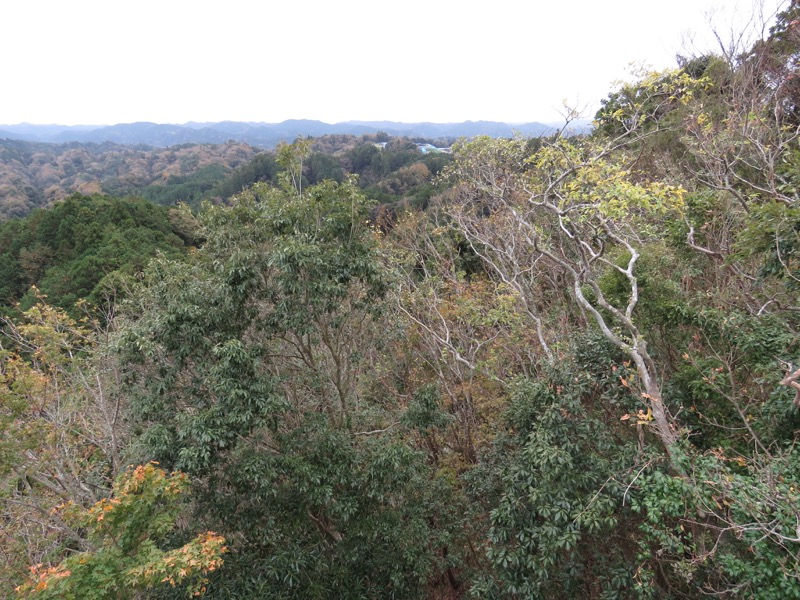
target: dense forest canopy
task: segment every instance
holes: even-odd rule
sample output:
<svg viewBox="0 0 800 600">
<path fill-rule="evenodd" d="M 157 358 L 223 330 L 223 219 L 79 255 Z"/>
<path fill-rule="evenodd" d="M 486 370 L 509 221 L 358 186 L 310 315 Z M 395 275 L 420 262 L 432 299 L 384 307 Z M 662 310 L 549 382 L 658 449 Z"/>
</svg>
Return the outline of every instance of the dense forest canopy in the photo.
<svg viewBox="0 0 800 600">
<path fill-rule="evenodd" d="M 0 337 L 0 508 L 0 596 L 11 598 L 262 598 L 535 599 L 800 598 L 800 228 L 799 3 L 791 1 L 759 42 L 728 54 L 682 57 L 674 71 L 641 73 L 608 94 L 588 135 L 461 139 L 447 152 L 422 152 L 415 139 L 342 135 L 302 139 L 195 178 L 140 185 L 137 199 L 78 194 L 0 226 L 3 328 Z"/>
<path fill-rule="evenodd" d="M 136 196 L 158 204 L 171 206 L 181 202 L 198 209 L 203 201 L 224 202 L 256 181 L 272 181 L 281 168 L 276 161 L 276 150 L 263 150 L 247 145 L 230 142 L 224 145 L 186 144 L 162 148 L 113 144 L 45 144 L 0 139 L 0 221 L 27 216 L 33 209 L 47 207 L 76 193 L 86 195 L 105 194 L 117 197 Z M 304 176 L 312 183 L 326 179 L 342 180 L 346 173 L 362 175 L 362 185 L 376 185 L 384 179 L 388 180 L 372 191 L 384 202 L 394 202 L 403 198 L 408 189 L 420 183 L 432 183 L 427 174 L 435 175 L 447 161 L 447 154 L 442 152 L 452 144 L 455 138 L 391 138 L 384 133 L 365 135 L 332 134 L 310 140 L 310 156 L 304 167 Z M 397 169 L 421 161 L 429 171 L 394 174 Z M 426 202 L 431 192 L 415 190 L 419 201 Z M 377 143 L 385 151 L 378 153 Z M 425 152 L 419 148 L 426 143 Z"/>
<path fill-rule="evenodd" d="M 111 144 L 81 144 L 75 143 L 58 145 L 7 140 L 0 139 L 0 219 L 24 217 L 34 209 L 47 206 L 74 193 L 89 195 L 100 193 L 117 195 L 138 194 L 160 204 L 171 204 L 178 200 L 188 202 L 197 199 L 215 183 L 253 158 L 259 150 L 246 145 L 231 143 L 223 145 L 185 145 L 162 149 Z"/>
</svg>

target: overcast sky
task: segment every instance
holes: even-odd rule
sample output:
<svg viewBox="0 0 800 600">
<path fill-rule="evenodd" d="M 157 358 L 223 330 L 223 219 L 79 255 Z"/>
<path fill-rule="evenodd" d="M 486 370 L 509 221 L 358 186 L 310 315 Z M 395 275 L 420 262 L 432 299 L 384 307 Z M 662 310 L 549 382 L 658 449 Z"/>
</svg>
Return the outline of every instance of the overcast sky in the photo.
<svg viewBox="0 0 800 600">
<path fill-rule="evenodd" d="M 707 16 L 716 6 L 718 30 L 737 29 L 754 6 L 749 0 L 589 0 L 406 0 L 399 2 L 348 0 L 229 0 L 210 2 L 171 0 L 117 2 L 113 0 L 1 0 L 0 5 L 0 55 L 2 59 L 1 123 L 109 124 L 139 121 L 166 123 L 230 120 L 276 122 L 292 118 L 317 119 L 331 123 L 348 120 L 377 120 L 450 122 L 493 120 L 510 122 L 555 121 L 563 101 L 594 109 L 635 61 L 660 69 L 674 66 L 674 58 L 692 35 L 699 51 L 715 47 Z M 764 12 L 773 13 L 781 0 L 764 0 Z"/>
</svg>

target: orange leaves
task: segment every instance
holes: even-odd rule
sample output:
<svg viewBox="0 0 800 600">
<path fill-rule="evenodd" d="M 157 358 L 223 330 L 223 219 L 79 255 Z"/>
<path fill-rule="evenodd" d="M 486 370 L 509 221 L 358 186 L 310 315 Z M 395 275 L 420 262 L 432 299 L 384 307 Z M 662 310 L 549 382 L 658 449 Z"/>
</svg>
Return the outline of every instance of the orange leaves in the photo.
<svg viewBox="0 0 800 600">
<path fill-rule="evenodd" d="M 165 553 L 160 553 L 147 563 L 130 569 L 127 574 L 131 579 L 147 586 L 163 583 L 174 586 L 191 580 L 195 580 L 190 586 L 190 592 L 195 596 L 201 595 L 205 592 L 207 580 L 205 576 L 209 573 L 219 568 L 223 563 L 222 555 L 228 551 L 224 538 L 212 531 L 208 531 L 197 536 L 193 540 L 181 547 Z"/>
<path fill-rule="evenodd" d="M 35 593 L 47 590 L 53 582 L 71 576 L 71 571 L 64 568 L 61 565 L 53 567 L 43 568 L 42 563 L 29 567 L 31 580 L 26 584 L 15 587 L 17 593 L 23 593 L 31 591 Z"/>
<path fill-rule="evenodd" d="M 127 496 L 145 493 L 145 492 L 161 494 L 177 495 L 184 492 L 189 481 L 185 474 L 176 472 L 169 475 L 158 467 L 158 462 L 152 461 L 146 464 L 138 466 L 126 477 L 117 482 L 114 487 L 115 495 L 118 499 Z"/>
<path fill-rule="evenodd" d="M 20 596 L 46 599 L 68 597 L 90 597 L 96 589 L 108 590 L 108 597 L 127 597 L 129 590 L 139 590 L 161 585 L 187 585 L 189 592 L 196 596 L 205 592 L 207 580 L 205 576 L 223 565 L 222 555 L 228 551 L 224 538 L 212 531 L 202 533 L 183 546 L 172 550 L 158 549 L 173 528 L 182 508 L 178 495 L 188 490 L 188 478 L 182 473 L 167 474 L 154 463 L 138 466 L 122 475 L 114 484 L 111 497 L 100 500 L 87 510 L 75 504 L 64 505 L 64 518 L 85 527 L 93 545 L 93 550 L 71 556 L 55 567 L 44 568 L 40 565 L 32 566 L 29 581 L 18 588 Z"/>
</svg>

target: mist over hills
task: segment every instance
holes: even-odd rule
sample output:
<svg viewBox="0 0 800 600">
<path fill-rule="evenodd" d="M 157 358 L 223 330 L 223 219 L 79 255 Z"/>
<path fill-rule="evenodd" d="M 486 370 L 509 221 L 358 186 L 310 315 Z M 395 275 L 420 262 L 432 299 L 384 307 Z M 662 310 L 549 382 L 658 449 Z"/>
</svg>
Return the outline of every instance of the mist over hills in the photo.
<svg viewBox="0 0 800 600">
<path fill-rule="evenodd" d="M 345 134 L 360 135 L 383 132 L 389 135 L 434 139 L 468 137 L 483 135 L 494 137 L 510 137 L 516 134 L 534 137 L 553 133 L 564 124 L 547 124 L 536 122 L 513 124 L 490 121 L 470 121 L 459 123 L 405 123 L 389 121 L 352 121 L 330 124 L 320 120 L 285 120 L 276 124 L 231 121 L 176 124 L 162 124 L 142 122 L 104 126 L 90 126 L 36 125 L 32 124 L 0 125 L 0 138 L 33 142 L 62 143 L 72 142 L 91 143 L 111 142 L 120 144 L 165 147 L 189 143 L 218 144 L 234 141 L 264 148 L 274 147 L 281 141 L 289 141 L 306 136 L 317 137 L 329 134 Z M 571 129 L 577 133 L 588 130 L 589 122 L 572 122 Z"/>
</svg>

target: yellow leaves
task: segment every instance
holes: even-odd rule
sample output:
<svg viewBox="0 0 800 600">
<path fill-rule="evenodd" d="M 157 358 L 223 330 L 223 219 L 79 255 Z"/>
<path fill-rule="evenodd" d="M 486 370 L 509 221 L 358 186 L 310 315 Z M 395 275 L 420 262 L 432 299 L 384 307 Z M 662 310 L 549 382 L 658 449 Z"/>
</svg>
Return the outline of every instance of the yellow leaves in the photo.
<svg viewBox="0 0 800 600">
<path fill-rule="evenodd" d="M 643 100 L 665 98 L 669 101 L 678 101 L 685 106 L 694 97 L 697 92 L 708 90 L 712 85 L 710 78 L 706 76 L 695 78 L 682 69 L 669 69 L 662 71 L 652 71 L 644 73 L 640 72 L 640 79 L 635 85 L 640 91 L 637 95 Z"/>
<path fill-rule="evenodd" d="M 643 425 L 655 420 L 652 414 L 652 410 L 649 406 L 646 413 L 640 409 L 637 412 L 637 424 Z"/>
<path fill-rule="evenodd" d="M 705 135 L 708 135 L 712 133 L 715 125 L 709 115 L 703 112 L 699 112 L 694 118 L 694 122 L 689 124 L 689 130 L 695 132 L 699 132 Z"/>
<path fill-rule="evenodd" d="M 620 421 L 628 421 L 635 416 L 636 422 L 631 424 L 641 425 L 645 425 L 649 423 L 654 420 L 651 408 L 648 407 L 646 412 L 641 409 L 638 410 L 636 414 L 631 413 L 625 414 L 620 417 Z"/>
<path fill-rule="evenodd" d="M 680 212 L 684 206 L 684 199 L 686 191 L 682 188 L 659 182 L 636 184 L 629 182 L 621 174 L 619 179 L 608 181 L 597 187 L 595 192 L 596 196 L 595 203 L 598 211 L 604 216 L 616 219 L 628 216 L 636 212 L 641 212 L 657 215 L 661 215 L 676 211 Z"/>
<path fill-rule="evenodd" d="M 648 405 L 647 410 L 639 409 L 634 413 L 630 413 L 624 414 L 620 417 L 620 421 L 631 421 L 631 425 L 644 425 L 649 423 L 655 419 L 652 414 L 652 410 Z M 627 378 L 621 375 L 617 375 L 620 383 L 623 387 L 633 392 L 638 386 L 636 372 L 627 371 Z M 645 392 L 639 392 L 642 398 L 650 402 L 657 401 Z M 618 368 L 616 365 L 612 365 L 611 369 L 613 373 L 617 374 Z M 630 361 L 625 361 L 624 365 L 626 369 L 630 369 L 631 365 Z"/>
<path fill-rule="evenodd" d="M 620 164 L 603 159 L 590 161 L 576 169 L 573 176 L 565 180 L 560 198 L 559 209 L 563 211 L 578 209 L 578 213 L 585 218 L 597 214 L 607 218 L 620 219 L 638 213 L 660 215 L 684 210 L 686 191 L 681 187 L 661 182 L 632 182 L 632 174 Z"/>
<path fill-rule="evenodd" d="M 587 158 L 581 147 L 567 140 L 562 138 L 551 144 L 544 146 L 537 152 L 525 160 L 526 164 L 533 168 L 535 174 L 540 176 L 546 173 L 552 173 L 568 171 L 585 162 Z"/>
<path fill-rule="evenodd" d="M 132 480 L 139 484 L 143 483 L 147 475 L 146 471 L 146 467 L 140 464 L 134 471 L 132 475 Z"/>
</svg>

